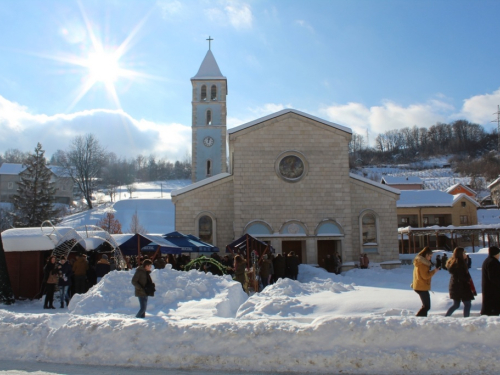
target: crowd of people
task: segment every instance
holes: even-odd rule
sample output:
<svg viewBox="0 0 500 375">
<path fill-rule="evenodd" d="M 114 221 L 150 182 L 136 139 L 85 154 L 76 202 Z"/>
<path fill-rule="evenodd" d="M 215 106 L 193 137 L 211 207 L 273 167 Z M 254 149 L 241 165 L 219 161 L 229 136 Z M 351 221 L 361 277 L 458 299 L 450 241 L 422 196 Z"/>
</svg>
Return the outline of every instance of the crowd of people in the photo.
<svg viewBox="0 0 500 375">
<path fill-rule="evenodd" d="M 67 307 L 71 298 L 74 294 L 81 294 L 86 293 L 88 289 L 99 282 L 101 278 L 115 268 L 113 258 L 109 262 L 107 254 L 99 254 L 95 252 L 90 252 L 87 254 L 78 254 L 76 257 L 69 260 L 64 256 L 60 257 L 59 260 L 53 254 L 48 258 L 43 270 L 43 286 L 45 295 L 44 304 L 44 309 L 55 309 L 54 302 L 54 295 L 57 289 L 59 292 L 60 308 Z"/>
<path fill-rule="evenodd" d="M 415 258 L 413 262 L 414 266 L 412 288 L 420 297 L 422 304 L 421 308 L 415 316 L 426 317 L 431 307 L 430 293 L 432 277 L 443 268 L 447 270 L 450 274 L 449 291 L 450 299 L 454 300 L 452 305 L 448 310 L 445 316 L 451 316 L 459 307 L 462 302 L 464 306 L 463 313 L 463 317 L 470 317 L 471 302 L 477 294 L 474 284 L 469 272 L 471 265 L 470 258 L 462 247 L 458 247 L 454 249 L 453 254 L 449 260 L 446 254 L 439 258 L 439 263 L 436 261 L 435 269 L 431 269 L 434 265 L 431 261 L 433 253 L 429 247 L 425 247 Z M 493 246 L 488 248 L 488 256 L 482 266 L 482 302 L 481 315 L 496 316 L 500 315 L 500 248 Z"/>
</svg>

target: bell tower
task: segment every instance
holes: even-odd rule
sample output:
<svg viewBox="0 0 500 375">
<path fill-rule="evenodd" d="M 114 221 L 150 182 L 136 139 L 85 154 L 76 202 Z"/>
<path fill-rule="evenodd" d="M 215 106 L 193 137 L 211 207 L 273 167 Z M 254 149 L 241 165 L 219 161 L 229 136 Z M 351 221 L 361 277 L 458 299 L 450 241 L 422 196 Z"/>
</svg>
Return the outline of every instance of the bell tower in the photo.
<svg viewBox="0 0 500 375">
<path fill-rule="evenodd" d="M 211 51 L 211 40 L 209 36 L 209 49 L 196 75 L 191 79 L 192 87 L 192 183 L 227 171 L 226 150 L 226 122 L 227 112 L 226 108 L 227 80 L 222 74 Z"/>
</svg>

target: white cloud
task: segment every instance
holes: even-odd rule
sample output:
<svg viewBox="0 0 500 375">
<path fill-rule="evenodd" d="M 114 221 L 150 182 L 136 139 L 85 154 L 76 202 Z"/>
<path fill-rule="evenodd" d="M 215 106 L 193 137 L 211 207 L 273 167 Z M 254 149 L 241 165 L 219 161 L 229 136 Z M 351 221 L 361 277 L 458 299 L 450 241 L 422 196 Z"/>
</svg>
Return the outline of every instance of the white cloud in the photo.
<svg viewBox="0 0 500 375">
<path fill-rule="evenodd" d="M 391 101 L 386 101 L 380 106 L 373 106 L 369 108 L 359 103 L 349 103 L 345 105 L 335 105 L 329 106 L 320 110 L 321 114 L 331 121 L 350 127 L 357 133 L 364 134 L 367 129 L 372 133 L 382 133 L 388 130 L 414 126 L 423 127 L 429 127 L 433 125 L 437 122 L 446 122 L 454 108 L 446 102 L 438 100 L 432 100 L 424 104 L 413 104 L 405 107 Z"/>
<path fill-rule="evenodd" d="M 10 148 L 17 148 L 23 151 L 30 151 L 35 147 L 37 142 L 42 143 L 48 157 L 58 149 L 67 150 L 74 136 L 90 133 L 95 135 L 108 152 L 113 152 L 122 157 L 133 157 L 139 154 L 154 154 L 159 157 L 165 157 L 171 160 L 182 160 L 190 150 L 191 140 L 191 127 L 180 124 L 172 123 L 168 124 L 156 123 L 142 119 L 138 120 L 120 110 L 91 110 L 68 114 L 59 114 L 52 116 L 30 114 L 27 108 L 16 103 L 11 102 L 0 96 L 0 151 L 4 151 Z"/>
<path fill-rule="evenodd" d="M 461 112 L 456 116 L 460 118 L 465 118 L 472 122 L 483 124 L 489 123 L 494 120 L 496 120 L 496 116 L 494 113 L 498 110 L 497 107 L 500 103 L 500 89 L 490 94 L 477 95 L 465 100 Z"/>
<path fill-rule="evenodd" d="M 244 2 L 236 0 L 219 0 L 220 7 L 207 8 L 205 11 L 208 17 L 214 22 L 222 24 L 229 24 L 236 29 L 247 29 L 252 27 L 253 20 L 253 16 L 250 5 Z"/>
<path fill-rule="evenodd" d="M 182 5 L 180 1 L 176 0 L 157 0 L 157 4 L 160 8 L 161 9 L 163 18 L 168 18 L 177 14 L 182 11 Z"/>
</svg>

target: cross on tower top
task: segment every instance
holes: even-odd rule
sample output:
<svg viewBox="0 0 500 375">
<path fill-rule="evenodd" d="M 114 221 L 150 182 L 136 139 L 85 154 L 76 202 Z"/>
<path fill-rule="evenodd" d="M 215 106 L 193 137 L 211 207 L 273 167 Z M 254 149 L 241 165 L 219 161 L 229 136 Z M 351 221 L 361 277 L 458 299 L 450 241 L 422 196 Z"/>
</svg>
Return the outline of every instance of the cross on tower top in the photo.
<svg viewBox="0 0 500 375">
<path fill-rule="evenodd" d="M 209 41 L 209 51 L 211 48 L 211 41 L 215 39 L 212 39 L 209 35 L 209 38 L 205 40 Z"/>
</svg>

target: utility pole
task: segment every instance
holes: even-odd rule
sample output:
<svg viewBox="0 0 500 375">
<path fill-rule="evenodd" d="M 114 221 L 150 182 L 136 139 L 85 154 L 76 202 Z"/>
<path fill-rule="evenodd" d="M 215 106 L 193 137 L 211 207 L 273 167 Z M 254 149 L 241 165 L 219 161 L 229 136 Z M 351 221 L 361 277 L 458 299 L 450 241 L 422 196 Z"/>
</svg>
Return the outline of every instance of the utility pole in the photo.
<svg viewBox="0 0 500 375">
<path fill-rule="evenodd" d="M 497 122 L 497 127 L 498 145 L 498 151 L 500 154 L 500 105 L 498 105 L 497 108 L 497 112 L 493 113 L 497 115 L 497 119 L 490 122 Z"/>
</svg>

